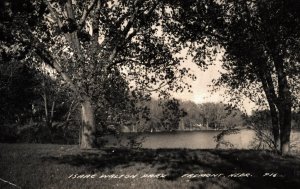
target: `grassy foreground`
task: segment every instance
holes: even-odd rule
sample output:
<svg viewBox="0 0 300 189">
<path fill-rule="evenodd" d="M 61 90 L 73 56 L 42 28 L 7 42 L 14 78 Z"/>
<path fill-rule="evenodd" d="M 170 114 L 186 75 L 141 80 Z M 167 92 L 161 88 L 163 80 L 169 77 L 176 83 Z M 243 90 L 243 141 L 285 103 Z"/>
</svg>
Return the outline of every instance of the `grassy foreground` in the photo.
<svg viewBox="0 0 300 189">
<path fill-rule="evenodd" d="M 286 157 L 282 157 L 271 152 L 250 150 L 197 150 L 175 149 L 160 149 L 156 150 L 150 149 L 116 149 L 110 148 L 98 150 L 83 151 L 72 145 L 18 144 L 0 144 L 0 184 L 0 188 L 25 188 L 23 189 L 48 188 L 59 189 L 76 188 L 80 189 L 89 188 L 160 188 L 264 188 L 300 188 L 300 157 L 296 155 Z M 75 178 L 74 174 L 83 175 L 88 178 Z M 14 186 L 3 181 L 8 181 L 18 186 Z"/>
</svg>

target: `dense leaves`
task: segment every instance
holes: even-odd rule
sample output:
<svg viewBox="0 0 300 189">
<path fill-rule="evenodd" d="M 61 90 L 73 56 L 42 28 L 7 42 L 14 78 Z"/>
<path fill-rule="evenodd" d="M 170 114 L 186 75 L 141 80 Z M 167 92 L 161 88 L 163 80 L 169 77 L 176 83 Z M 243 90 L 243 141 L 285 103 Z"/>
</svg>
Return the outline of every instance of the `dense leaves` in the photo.
<svg viewBox="0 0 300 189">
<path fill-rule="evenodd" d="M 39 94 L 35 92 L 35 88 L 38 86 L 39 82 L 34 76 L 34 70 L 30 69 L 28 66 L 20 64 L 19 62 L 13 62 L 8 65 L 3 62 L 0 65 L 0 100 L 1 106 L 0 111 L 0 124 L 7 123 L 22 123 L 26 122 L 29 118 L 32 112 L 32 103 L 39 98 Z"/>
</svg>

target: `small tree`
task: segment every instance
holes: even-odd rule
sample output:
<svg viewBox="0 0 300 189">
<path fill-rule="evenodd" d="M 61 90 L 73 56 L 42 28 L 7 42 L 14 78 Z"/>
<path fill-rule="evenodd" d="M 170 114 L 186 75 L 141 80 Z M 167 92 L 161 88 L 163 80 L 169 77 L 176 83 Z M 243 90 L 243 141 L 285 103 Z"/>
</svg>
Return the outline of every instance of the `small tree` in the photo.
<svg viewBox="0 0 300 189">
<path fill-rule="evenodd" d="M 181 118 L 187 115 L 187 114 L 180 106 L 179 100 L 173 99 L 165 102 L 164 102 L 163 106 L 163 110 L 162 112 L 163 114 L 161 118 L 162 125 L 166 131 L 173 131 L 178 129 Z"/>
</svg>

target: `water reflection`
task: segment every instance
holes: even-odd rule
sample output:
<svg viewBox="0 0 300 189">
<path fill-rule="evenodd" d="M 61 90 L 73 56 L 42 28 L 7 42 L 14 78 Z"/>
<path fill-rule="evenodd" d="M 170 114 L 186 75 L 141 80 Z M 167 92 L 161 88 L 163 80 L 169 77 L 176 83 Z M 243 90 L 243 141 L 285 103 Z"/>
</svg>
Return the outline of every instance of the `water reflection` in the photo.
<svg viewBox="0 0 300 189">
<path fill-rule="evenodd" d="M 169 132 L 149 133 L 145 133 L 141 134 L 137 137 L 137 141 L 140 141 L 142 148 L 149 148 L 153 149 L 162 148 L 176 148 L 199 149 L 211 149 L 216 148 L 217 144 L 215 138 L 221 131 L 210 130 L 212 131 L 187 131 Z M 256 136 L 255 131 L 247 129 L 242 129 L 238 133 L 227 135 L 224 138 L 225 141 L 231 143 L 233 146 L 222 145 L 218 146 L 222 149 L 232 148 L 241 149 L 250 149 L 254 147 L 259 141 L 255 140 Z M 127 139 L 130 134 L 124 134 L 118 139 L 111 137 L 104 137 L 108 141 L 107 146 L 112 146 L 127 145 L 130 141 Z M 297 147 L 295 148 L 300 149 L 300 131 L 292 131 L 291 136 L 291 145 Z"/>
</svg>

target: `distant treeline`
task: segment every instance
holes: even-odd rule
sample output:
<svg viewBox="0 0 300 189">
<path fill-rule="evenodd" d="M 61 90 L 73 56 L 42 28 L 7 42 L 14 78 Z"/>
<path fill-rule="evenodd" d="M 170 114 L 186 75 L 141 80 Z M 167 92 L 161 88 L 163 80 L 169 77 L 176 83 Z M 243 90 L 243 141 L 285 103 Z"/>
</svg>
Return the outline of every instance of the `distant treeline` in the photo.
<svg viewBox="0 0 300 189">
<path fill-rule="evenodd" d="M 268 110 L 253 110 L 250 116 L 240 110 L 229 105 L 219 102 L 210 102 L 198 104 L 191 101 L 183 101 L 175 99 L 167 100 L 163 100 L 151 99 L 138 105 L 144 107 L 147 113 L 145 114 L 136 122 L 127 127 L 122 127 L 122 130 L 126 132 L 151 132 L 164 131 L 187 130 L 200 130 L 213 129 L 220 130 L 238 128 L 250 128 L 255 124 L 255 128 L 259 127 L 263 129 L 271 128 L 271 117 Z M 296 112 L 293 112 L 292 117 L 292 129 L 300 129 L 300 114 Z"/>
<path fill-rule="evenodd" d="M 146 107 L 149 107 L 150 111 L 146 122 L 144 122 L 135 130 L 133 129 L 129 131 L 164 131 L 185 130 L 193 130 L 216 129 L 227 129 L 231 128 L 244 126 L 245 124 L 244 114 L 239 110 L 222 103 L 210 103 L 197 104 L 193 102 L 189 101 L 180 101 L 175 99 L 169 100 L 157 100 L 153 99 L 150 101 L 146 102 Z"/>
</svg>

